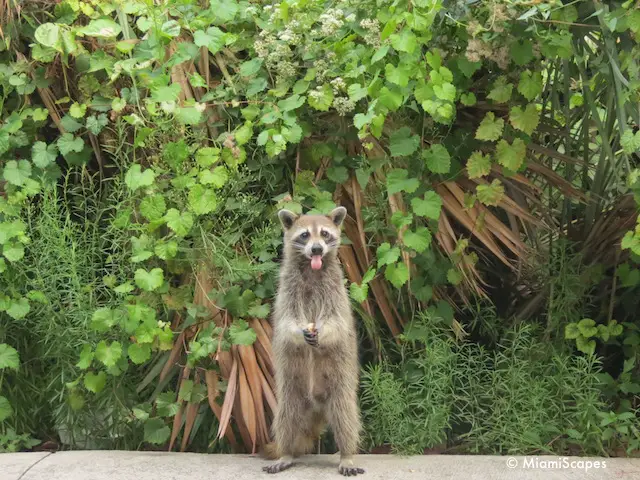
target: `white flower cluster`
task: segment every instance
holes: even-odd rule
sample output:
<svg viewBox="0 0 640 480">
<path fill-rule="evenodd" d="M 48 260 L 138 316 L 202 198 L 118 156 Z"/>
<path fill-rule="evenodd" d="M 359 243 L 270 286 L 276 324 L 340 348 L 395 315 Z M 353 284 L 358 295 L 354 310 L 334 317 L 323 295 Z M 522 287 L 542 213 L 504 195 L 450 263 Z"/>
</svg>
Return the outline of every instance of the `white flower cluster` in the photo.
<svg viewBox="0 0 640 480">
<path fill-rule="evenodd" d="M 313 66 L 316 70 L 316 80 L 319 82 L 324 82 L 326 78 L 328 72 L 329 66 L 325 59 L 319 59 L 314 62 Z"/>
<path fill-rule="evenodd" d="M 342 78 L 341 77 L 337 77 L 330 82 L 333 88 L 334 92 L 334 94 L 338 94 L 341 90 L 345 90 L 346 88 L 346 84 Z"/>
<path fill-rule="evenodd" d="M 364 35 L 364 40 L 366 44 L 376 48 L 378 48 L 381 46 L 380 33 L 380 22 L 376 19 L 364 19 L 360 22 L 360 26 L 368 32 Z"/>
<path fill-rule="evenodd" d="M 322 35 L 327 36 L 331 36 L 340 28 L 344 25 L 344 12 L 342 9 L 338 9 L 330 8 L 326 12 L 319 16 L 319 20 L 321 23 L 321 31 Z"/>
<path fill-rule="evenodd" d="M 309 92 L 309 96 L 315 100 L 317 101 L 324 96 L 324 92 L 323 91 L 322 86 L 317 86 L 316 89 Z"/>
<path fill-rule="evenodd" d="M 355 109 L 355 103 L 346 97 L 336 97 L 333 102 L 333 106 L 337 112 L 340 116 L 344 116 L 351 112 Z"/>
</svg>

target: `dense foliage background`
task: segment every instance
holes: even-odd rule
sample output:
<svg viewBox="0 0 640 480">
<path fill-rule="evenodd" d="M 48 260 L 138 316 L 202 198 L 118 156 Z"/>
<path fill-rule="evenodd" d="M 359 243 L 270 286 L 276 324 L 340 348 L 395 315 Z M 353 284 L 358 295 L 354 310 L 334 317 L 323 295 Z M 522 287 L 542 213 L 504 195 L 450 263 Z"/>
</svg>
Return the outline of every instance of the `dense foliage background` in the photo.
<svg viewBox="0 0 640 480">
<path fill-rule="evenodd" d="M 0 5 L 0 452 L 56 444 L 64 448 L 152 448 L 203 451 L 257 451 L 267 440 L 275 406 L 269 315 L 282 240 L 276 210 L 328 212 L 338 203 L 349 209 L 341 253 L 361 336 L 363 450 L 421 453 L 427 449 L 450 452 L 636 454 L 639 448 L 640 230 L 638 223 L 640 132 L 640 5 L 634 1 L 298 0 L 267 3 L 227 0 L 7 0 Z M 328 433 L 319 449 L 332 452 L 335 447 Z"/>
</svg>

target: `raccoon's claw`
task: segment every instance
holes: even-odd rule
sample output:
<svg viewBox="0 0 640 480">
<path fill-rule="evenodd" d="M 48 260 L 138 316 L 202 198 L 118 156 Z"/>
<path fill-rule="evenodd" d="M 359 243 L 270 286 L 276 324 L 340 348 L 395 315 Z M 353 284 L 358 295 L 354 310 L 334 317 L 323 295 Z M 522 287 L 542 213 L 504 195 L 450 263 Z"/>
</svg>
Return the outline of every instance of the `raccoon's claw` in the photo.
<svg viewBox="0 0 640 480">
<path fill-rule="evenodd" d="M 365 469 L 357 467 L 352 467 L 340 466 L 339 469 L 339 473 L 343 475 L 344 476 L 356 476 L 356 475 L 365 473 Z"/>
<path fill-rule="evenodd" d="M 267 466 L 263 467 L 263 471 L 268 473 L 273 474 L 280 472 L 289 468 L 293 465 L 293 462 L 289 460 L 283 460 L 281 459 L 275 463 Z"/>
<path fill-rule="evenodd" d="M 312 331 L 308 329 L 303 329 L 303 334 L 305 341 L 305 342 L 311 346 L 316 347 L 318 346 L 318 337 L 317 330 L 313 331 Z"/>
</svg>

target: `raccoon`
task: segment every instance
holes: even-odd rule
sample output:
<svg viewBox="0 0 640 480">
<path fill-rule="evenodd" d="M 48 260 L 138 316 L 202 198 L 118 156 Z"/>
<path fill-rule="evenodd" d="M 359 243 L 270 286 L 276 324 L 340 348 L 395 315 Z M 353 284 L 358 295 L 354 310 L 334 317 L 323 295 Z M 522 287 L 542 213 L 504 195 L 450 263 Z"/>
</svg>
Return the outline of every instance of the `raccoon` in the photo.
<svg viewBox="0 0 640 480">
<path fill-rule="evenodd" d="M 271 473 L 277 473 L 292 466 L 295 458 L 309 452 L 328 423 L 332 430 L 341 455 L 338 470 L 342 475 L 351 476 L 364 473 L 364 469 L 355 466 L 353 457 L 358 451 L 361 428 L 360 413 L 357 400 L 359 377 L 358 349 L 355 323 L 337 254 L 340 243 L 341 227 L 346 215 L 345 207 L 337 207 L 328 215 L 297 215 L 284 209 L 278 213 L 284 232 L 284 251 L 273 315 L 273 348 L 275 363 L 278 406 L 272 427 L 275 441 L 271 446 L 277 461 L 262 470 Z"/>
</svg>

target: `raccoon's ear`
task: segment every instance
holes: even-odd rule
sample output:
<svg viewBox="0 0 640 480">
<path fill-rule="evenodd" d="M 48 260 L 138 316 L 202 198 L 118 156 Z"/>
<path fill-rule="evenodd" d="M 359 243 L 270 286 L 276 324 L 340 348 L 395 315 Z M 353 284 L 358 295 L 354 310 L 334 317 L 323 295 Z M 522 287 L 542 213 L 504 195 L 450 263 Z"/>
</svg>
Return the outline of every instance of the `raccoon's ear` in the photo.
<svg viewBox="0 0 640 480">
<path fill-rule="evenodd" d="M 346 216 L 347 211 L 345 207 L 341 206 L 335 208 L 329 215 L 330 218 L 335 225 L 339 227 L 341 226 Z"/>
<path fill-rule="evenodd" d="M 297 214 L 285 209 L 283 209 L 278 212 L 278 216 L 282 225 L 285 230 L 287 230 L 292 227 L 293 224 L 297 218 Z"/>
</svg>

